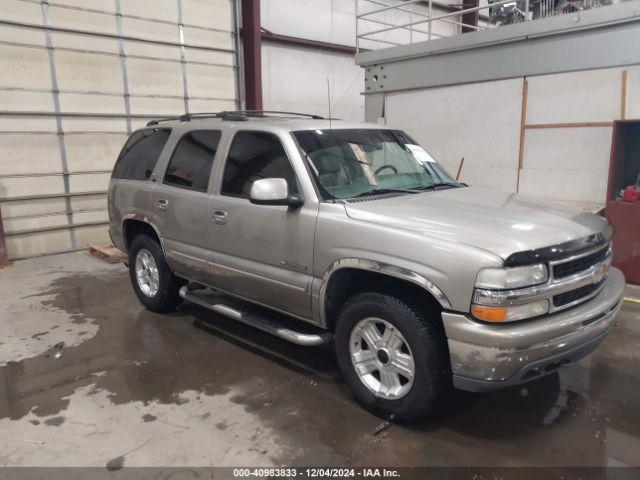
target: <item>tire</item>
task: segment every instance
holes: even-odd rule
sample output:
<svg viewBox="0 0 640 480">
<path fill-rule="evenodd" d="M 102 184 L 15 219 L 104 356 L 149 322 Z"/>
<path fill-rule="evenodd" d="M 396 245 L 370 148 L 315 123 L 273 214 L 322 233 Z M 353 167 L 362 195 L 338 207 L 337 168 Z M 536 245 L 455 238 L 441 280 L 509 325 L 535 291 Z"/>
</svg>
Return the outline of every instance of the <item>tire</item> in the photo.
<svg viewBox="0 0 640 480">
<path fill-rule="evenodd" d="M 186 282 L 173 274 L 168 266 L 161 247 L 156 240 L 146 235 L 138 235 L 134 239 L 129 250 L 129 274 L 135 292 L 139 300 L 148 310 L 158 313 L 163 313 L 171 311 L 181 303 L 182 299 L 179 295 L 179 290 Z M 149 267 L 145 269 L 146 277 L 143 273 L 139 279 L 136 267 L 146 263 Z"/>
<path fill-rule="evenodd" d="M 425 417 L 432 411 L 451 383 L 450 366 L 445 337 L 442 331 L 435 323 L 431 323 L 420 313 L 395 297 L 378 293 L 360 293 L 348 300 L 339 315 L 335 334 L 336 354 L 339 368 L 355 397 L 365 408 L 383 417 L 399 421 L 417 420 Z M 380 340 L 375 335 L 372 325 L 377 330 Z M 354 362 L 359 360 L 359 374 Z M 413 366 L 413 377 L 404 372 L 411 372 Z M 374 343 L 372 349 L 367 343 Z M 389 343 L 381 343 L 387 338 Z"/>
</svg>

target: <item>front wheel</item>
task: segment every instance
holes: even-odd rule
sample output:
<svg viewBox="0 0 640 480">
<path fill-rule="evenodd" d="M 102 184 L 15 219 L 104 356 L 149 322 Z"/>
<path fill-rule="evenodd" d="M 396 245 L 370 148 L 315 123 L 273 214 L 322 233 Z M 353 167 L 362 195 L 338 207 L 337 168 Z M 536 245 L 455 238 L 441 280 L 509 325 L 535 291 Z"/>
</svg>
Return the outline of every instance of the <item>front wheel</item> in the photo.
<svg viewBox="0 0 640 480">
<path fill-rule="evenodd" d="M 135 292 L 139 300 L 148 310 L 159 313 L 164 313 L 172 310 L 183 301 L 179 295 L 179 288 L 187 282 L 173 275 L 164 257 L 163 251 L 158 242 L 146 235 L 140 235 L 135 237 L 129 250 L 129 266 L 130 278 Z"/>
<path fill-rule="evenodd" d="M 361 293 L 350 299 L 340 313 L 336 330 L 336 352 L 340 370 L 359 402 L 378 415 L 399 420 L 413 420 L 427 416 L 448 385 L 450 377 L 449 361 L 446 351 L 446 341 L 440 329 L 417 311 L 398 299 L 391 296 L 377 293 Z"/>
</svg>

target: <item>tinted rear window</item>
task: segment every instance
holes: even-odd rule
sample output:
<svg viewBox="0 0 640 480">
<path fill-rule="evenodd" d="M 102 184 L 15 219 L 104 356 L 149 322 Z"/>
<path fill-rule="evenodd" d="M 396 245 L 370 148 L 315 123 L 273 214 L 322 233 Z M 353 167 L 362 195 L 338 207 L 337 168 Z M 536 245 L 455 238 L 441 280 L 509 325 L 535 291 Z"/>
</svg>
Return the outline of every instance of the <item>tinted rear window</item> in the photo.
<svg viewBox="0 0 640 480">
<path fill-rule="evenodd" d="M 116 178 L 138 180 L 147 180 L 151 175 L 159 156 L 169 137 L 170 133 L 170 129 L 145 129 L 133 133 L 125 145 L 116 163 L 112 174 L 112 178 Z"/>
<path fill-rule="evenodd" d="M 221 131 L 211 130 L 200 130 L 187 133 L 179 141 L 169 163 L 164 179 L 164 183 L 173 186 L 202 192 L 206 192 L 213 163 L 221 135 Z"/>
</svg>

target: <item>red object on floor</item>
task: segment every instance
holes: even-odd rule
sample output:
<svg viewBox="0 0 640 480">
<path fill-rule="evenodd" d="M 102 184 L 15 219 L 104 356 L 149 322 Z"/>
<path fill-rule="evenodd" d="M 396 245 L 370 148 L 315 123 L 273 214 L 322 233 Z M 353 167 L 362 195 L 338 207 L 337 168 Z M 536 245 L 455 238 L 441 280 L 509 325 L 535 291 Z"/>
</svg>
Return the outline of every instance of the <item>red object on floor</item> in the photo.
<svg viewBox="0 0 640 480">
<path fill-rule="evenodd" d="M 624 190 L 623 195 L 623 201 L 632 202 L 640 202 L 640 187 L 636 186 L 629 186 Z"/>
</svg>

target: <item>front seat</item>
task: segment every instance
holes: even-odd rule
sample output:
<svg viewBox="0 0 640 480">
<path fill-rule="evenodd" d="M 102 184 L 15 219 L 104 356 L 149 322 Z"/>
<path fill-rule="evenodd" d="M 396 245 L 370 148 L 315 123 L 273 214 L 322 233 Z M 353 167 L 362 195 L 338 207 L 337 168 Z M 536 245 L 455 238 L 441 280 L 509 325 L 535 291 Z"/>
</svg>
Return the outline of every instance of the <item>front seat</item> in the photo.
<svg viewBox="0 0 640 480">
<path fill-rule="evenodd" d="M 341 162 L 335 155 L 325 152 L 318 152 L 314 157 L 314 164 L 318 172 L 318 177 L 321 184 L 325 187 L 335 187 L 349 184 L 348 178 Z"/>
</svg>

